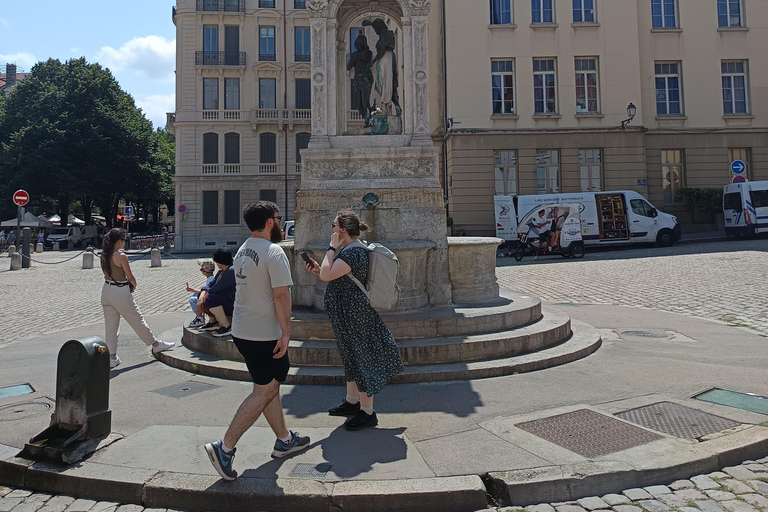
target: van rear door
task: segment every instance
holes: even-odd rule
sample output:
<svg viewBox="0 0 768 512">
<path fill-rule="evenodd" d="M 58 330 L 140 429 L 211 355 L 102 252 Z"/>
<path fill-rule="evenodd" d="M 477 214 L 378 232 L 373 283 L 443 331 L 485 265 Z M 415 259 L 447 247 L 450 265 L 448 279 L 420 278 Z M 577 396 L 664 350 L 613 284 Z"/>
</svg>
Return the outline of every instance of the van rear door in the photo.
<svg viewBox="0 0 768 512">
<path fill-rule="evenodd" d="M 626 204 L 623 193 L 615 193 L 613 194 L 596 194 L 595 197 L 600 224 L 601 241 L 626 241 L 630 239 L 627 215 Z"/>
</svg>

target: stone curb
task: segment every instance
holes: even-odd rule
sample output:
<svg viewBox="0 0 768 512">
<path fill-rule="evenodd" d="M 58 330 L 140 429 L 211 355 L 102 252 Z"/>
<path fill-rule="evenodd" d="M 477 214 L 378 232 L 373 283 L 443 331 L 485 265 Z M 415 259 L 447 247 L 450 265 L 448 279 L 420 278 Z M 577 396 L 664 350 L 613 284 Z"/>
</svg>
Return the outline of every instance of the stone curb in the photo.
<svg viewBox="0 0 768 512">
<path fill-rule="evenodd" d="M 592 496 L 600 496 L 611 493 L 620 493 L 626 489 L 666 484 L 672 481 L 687 479 L 693 476 L 717 471 L 724 467 L 735 466 L 746 460 L 760 459 L 768 453 L 768 427 L 753 426 L 742 431 L 698 444 L 672 462 L 662 459 L 654 460 L 653 453 L 630 462 L 604 461 L 590 461 L 585 463 L 489 473 L 484 479 L 491 495 L 496 497 L 504 505 L 525 506 L 543 503 L 572 501 Z"/>
<path fill-rule="evenodd" d="M 244 510 L 261 510 L 267 512 L 282 512 L 290 510 L 300 510 L 308 512 L 327 512 L 342 509 L 346 512 L 405 512 L 416 510 L 423 512 L 463 512 L 487 508 L 487 489 L 481 478 L 475 475 L 403 480 L 326 482 L 300 479 L 265 479 L 242 476 L 231 483 L 214 476 L 165 472 L 153 470 L 127 468 L 96 463 L 85 462 L 67 467 L 29 461 L 14 456 L 18 449 L 0 444 L 0 484 L 40 492 L 69 495 L 78 498 L 142 505 L 147 508 L 167 508 L 194 512 Z"/>
</svg>

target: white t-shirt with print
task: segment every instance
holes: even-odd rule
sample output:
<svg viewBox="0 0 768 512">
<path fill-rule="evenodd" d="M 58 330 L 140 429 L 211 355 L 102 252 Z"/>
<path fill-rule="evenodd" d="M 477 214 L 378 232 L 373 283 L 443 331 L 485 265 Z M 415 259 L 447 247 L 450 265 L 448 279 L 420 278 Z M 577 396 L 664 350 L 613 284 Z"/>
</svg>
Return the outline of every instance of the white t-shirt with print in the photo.
<svg viewBox="0 0 768 512">
<path fill-rule="evenodd" d="M 273 288 L 293 285 L 288 258 L 281 247 L 262 238 L 250 237 L 240 247 L 234 260 L 234 266 L 236 281 L 236 294 L 232 324 L 232 335 L 238 338 L 256 341 L 271 341 L 279 339 L 282 334 L 278 319 L 274 301 Z"/>
</svg>

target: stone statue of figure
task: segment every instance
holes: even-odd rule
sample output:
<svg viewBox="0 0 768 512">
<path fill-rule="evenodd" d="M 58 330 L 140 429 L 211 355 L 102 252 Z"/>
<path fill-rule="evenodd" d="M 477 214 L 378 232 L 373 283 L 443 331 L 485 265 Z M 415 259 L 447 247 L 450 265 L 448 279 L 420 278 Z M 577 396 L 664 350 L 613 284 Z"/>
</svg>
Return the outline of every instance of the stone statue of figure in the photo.
<svg viewBox="0 0 768 512">
<path fill-rule="evenodd" d="M 371 71 L 371 67 L 373 54 L 368 45 L 367 39 L 365 35 L 358 35 L 354 43 L 355 50 L 351 55 L 347 67 L 348 71 L 354 68 L 355 75 L 352 81 L 353 91 L 353 103 L 365 121 L 365 127 L 370 126 L 371 109 L 370 106 L 370 99 L 373 83 L 373 75 Z"/>
<path fill-rule="evenodd" d="M 401 111 L 398 95 L 398 76 L 395 52 L 396 39 L 393 31 L 389 30 L 383 19 L 379 18 L 372 21 L 364 20 L 362 26 L 371 26 L 379 37 L 376 47 L 377 52 L 372 61 L 374 84 L 382 109 L 388 114 L 392 112 L 391 106 L 394 105 L 394 111 L 398 116 Z"/>
</svg>

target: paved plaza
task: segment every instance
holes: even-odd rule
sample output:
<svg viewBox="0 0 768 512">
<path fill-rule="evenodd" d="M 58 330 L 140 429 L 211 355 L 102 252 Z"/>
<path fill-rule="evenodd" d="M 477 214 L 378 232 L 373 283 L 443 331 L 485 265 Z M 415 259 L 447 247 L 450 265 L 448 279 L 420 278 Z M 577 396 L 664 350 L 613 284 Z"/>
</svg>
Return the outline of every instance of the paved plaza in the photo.
<svg viewBox="0 0 768 512">
<path fill-rule="evenodd" d="M 768 335 L 768 300 L 764 292 L 768 276 L 768 239 L 734 240 L 673 246 L 669 248 L 647 247 L 590 252 L 582 260 L 564 259 L 558 256 L 541 257 L 537 260 L 527 257 L 519 263 L 510 257 L 499 258 L 497 273 L 501 287 L 534 294 L 545 300 L 558 302 L 620 305 L 649 308 L 718 320 L 734 326 L 747 327 Z M 82 257 L 75 251 L 36 253 L 30 269 L 11 272 L 9 258 L 0 258 L 0 346 L 29 337 L 60 330 L 104 322 L 99 300 L 103 277 L 96 260 L 94 269 L 82 270 Z M 148 255 L 131 257 L 133 271 L 137 278 L 136 302 L 145 315 L 186 311 L 188 307 L 185 281 L 198 288 L 203 282 L 198 263 L 206 254 L 165 257 L 161 268 L 151 268 Z"/>
</svg>

